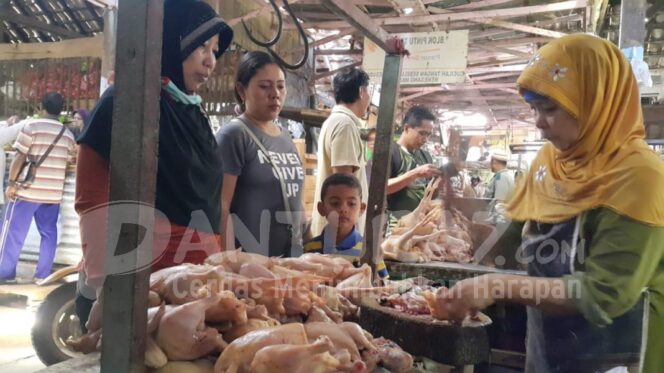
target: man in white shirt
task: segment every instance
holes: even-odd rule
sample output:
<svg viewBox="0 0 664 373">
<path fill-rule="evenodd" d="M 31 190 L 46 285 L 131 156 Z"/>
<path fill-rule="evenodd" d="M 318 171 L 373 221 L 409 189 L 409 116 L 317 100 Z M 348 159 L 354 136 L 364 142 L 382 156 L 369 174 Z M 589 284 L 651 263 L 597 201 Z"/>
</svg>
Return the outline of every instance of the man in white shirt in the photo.
<svg viewBox="0 0 664 373">
<path fill-rule="evenodd" d="M 333 83 L 336 104 L 327 120 L 323 123 L 318 142 L 318 155 L 317 175 L 311 232 L 313 236 L 319 236 L 326 224 L 326 220 L 317 211 L 316 207 L 320 199 L 321 188 L 325 179 L 331 175 L 337 173 L 352 174 L 357 177 L 362 188 L 362 199 L 366 204 L 369 193 L 367 183 L 365 151 L 360 130 L 363 124 L 360 118 L 365 116 L 370 103 L 371 98 L 368 91 L 369 77 L 363 70 L 355 68 L 348 68 L 335 75 Z M 356 229 L 364 234 L 365 213 L 358 220 Z"/>
</svg>

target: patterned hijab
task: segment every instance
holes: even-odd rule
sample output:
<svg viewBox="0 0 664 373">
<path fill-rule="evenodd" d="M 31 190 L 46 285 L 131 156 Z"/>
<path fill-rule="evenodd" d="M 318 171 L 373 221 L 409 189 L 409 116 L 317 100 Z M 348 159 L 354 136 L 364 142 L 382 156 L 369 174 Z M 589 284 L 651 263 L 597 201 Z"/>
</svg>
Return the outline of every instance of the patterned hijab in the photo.
<svg viewBox="0 0 664 373">
<path fill-rule="evenodd" d="M 528 172 L 519 183 L 508 207 L 508 212 L 512 219 L 519 221 L 532 220 L 549 223 L 558 223 L 578 215 L 584 211 L 599 207 L 607 207 L 622 215 L 650 225 L 664 226 L 664 164 L 644 141 L 644 126 L 637 83 L 629 63 L 616 46 L 606 40 L 584 34 L 574 34 L 557 39 L 542 47 L 527 65 L 517 82 L 521 93 L 530 91 L 553 100 L 579 121 L 579 138 L 569 150 L 559 151 L 550 143 L 545 144 L 537 155 Z"/>
</svg>

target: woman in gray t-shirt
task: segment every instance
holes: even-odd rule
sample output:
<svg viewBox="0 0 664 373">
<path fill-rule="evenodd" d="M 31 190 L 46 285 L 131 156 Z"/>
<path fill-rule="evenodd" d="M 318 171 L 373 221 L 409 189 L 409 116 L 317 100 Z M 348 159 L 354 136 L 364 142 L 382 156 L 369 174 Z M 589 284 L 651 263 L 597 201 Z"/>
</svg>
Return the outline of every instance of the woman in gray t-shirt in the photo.
<svg viewBox="0 0 664 373">
<path fill-rule="evenodd" d="M 219 155 L 224 173 L 221 194 L 222 205 L 221 230 L 225 248 L 242 247 L 245 251 L 272 256 L 288 256 L 301 251 L 300 218 L 304 171 L 295 146 L 288 132 L 275 123 L 284 103 L 286 94 L 285 72 L 268 53 L 255 51 L 245 54 L 237 67 L 235 95 L 243 110 L 243 114 L 222 127 L 216 135 Z M 281 173 L 293 218 L 290 222 L 285 211 L 281 185 L 277 172 Z M 259 141 L 269 154 L 264 154 L 255 140 Z M 234 237 L 234 244 L 229 238 Z M 230 216 L 232 224 L 228 224 Z"/>
</svg>

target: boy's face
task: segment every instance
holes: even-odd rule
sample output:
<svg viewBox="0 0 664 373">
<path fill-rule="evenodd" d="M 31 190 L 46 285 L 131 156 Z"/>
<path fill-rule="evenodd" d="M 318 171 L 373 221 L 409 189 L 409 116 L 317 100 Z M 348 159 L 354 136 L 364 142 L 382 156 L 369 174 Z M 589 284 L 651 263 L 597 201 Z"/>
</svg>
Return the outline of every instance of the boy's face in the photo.
<svg viewBox="0 0 664 373">
<path fill-rule="evenodd" d="M 333 225 L 338 221 L 338 229 L 344 232 L 349 231 L 356 223 L 358 218 L 366 209 L 366 204 L 361 201 L 359 190 L 345 185 L 332 185 L 327 188 L 324 200 L 318 203 L 318 211 L 321 215 L 326 217 L 329 223 Z"/>
</svg>

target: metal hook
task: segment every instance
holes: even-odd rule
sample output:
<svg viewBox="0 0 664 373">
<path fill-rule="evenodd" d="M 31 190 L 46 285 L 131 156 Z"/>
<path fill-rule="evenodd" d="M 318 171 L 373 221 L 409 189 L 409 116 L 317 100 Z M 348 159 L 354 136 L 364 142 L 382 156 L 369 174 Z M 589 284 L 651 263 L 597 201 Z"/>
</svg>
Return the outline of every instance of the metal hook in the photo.
<svg viewBox="0 0 664 373">
<path fill-rule="evenodd" d="M 278 20 L 278 26 L 277 35 L 270 41 L 266 43 L 258 41 L 252 36 L 243 20 L 242 22 L 248 36 L 252 42 L 267 49 L 268 53 L 279 62 L 278 63 L 285 68 L 291 70 L 295 70 L 303 66 L 306 62 L 309 56 L 309 42 L 306 33 L 295 15 L 287 0 L 282 0 L 285 9 L 288 14 L 293 20 L 300 36 L 304 44 L 304 54 L 301 60 L 294 64 L 290 64 L 285 61 L 275 52 L 270 47 L 278 41 L 282 33 L 283 23 L 279 8 L 276 4 L 275 0 L 269 0 L 277 14 Z"/>
<path fill-rule="evenodd" d="M 258 40 L 253 36 L 249 30 L 247 25 L 243 19 L 240 20 L 246 33 L 250 40 L 254 43 L 262 47 L 267 48 L 277 43 L 281 36 L 282 31 L 283 27 L 283 20 L 278 6 L 275 0 L 269 0 L 269 2 L 273 8 L 275 13 L 277 17 L 277 32 L 275 36 L 270 40 L 266 42 L 262 42 Z"/>
<path fill-rule="evenodd" d="M 282 0 L 285 8 L 288 13 L 293 20 L 300 36 L 303 41 L 304 45 L 304 55 L 300 61 L 292 65 L 286 62 L 274 52 L 270 49 L 267 49 L 270 53 L 280 64 L 286 68 L 291 70 L 295 70 L 303 66 L 306 62 L 308 58 L 309 54 L 309 45 L 306 33 L 292 10 L 287 0 Z"/>
</svg>

